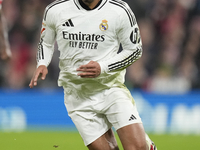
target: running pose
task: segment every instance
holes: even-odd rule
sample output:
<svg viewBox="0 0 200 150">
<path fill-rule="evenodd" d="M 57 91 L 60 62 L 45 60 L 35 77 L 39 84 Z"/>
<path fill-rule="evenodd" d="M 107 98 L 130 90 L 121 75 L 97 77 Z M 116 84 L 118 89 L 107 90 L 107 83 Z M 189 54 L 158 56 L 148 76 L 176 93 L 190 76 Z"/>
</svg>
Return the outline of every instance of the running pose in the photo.
<svg viewBox="0 0 200 150">
<path fill-rule="evenodd" d="M 65 105 L 70 116 L 77 128 L 85 144 L 89 150 L 119 150 L 118 146 L 111 127 L 114 127 L 122 143 L 124 150 L 156 150 L 155 146 L 145 133 L 142 122 L 137 110 L 135 102 L 130 93 L 124 84 L 124 79 L 126 68 L 132 64 L 142 56 L 142 44 L 139 29 L 134 15 L 132 11 L 126 3 L 120 0 L 57 0 L 46 7 L 42 24 L 41 37 L 39 44 L 37 56 L 37 68 L 29 85 L 32 88 L 37 85 L 38 77 L 44 80 L 48 72 L 47 67 L 51 61 L 54 50 L 54 43 L 57 42 L 60 53 L 60 61 L 59 65 L 60 71 L 58 85 L 64 87 L 65 101 Z M 123 50 L 118 52 L 121 43 Z"/>
</svg>

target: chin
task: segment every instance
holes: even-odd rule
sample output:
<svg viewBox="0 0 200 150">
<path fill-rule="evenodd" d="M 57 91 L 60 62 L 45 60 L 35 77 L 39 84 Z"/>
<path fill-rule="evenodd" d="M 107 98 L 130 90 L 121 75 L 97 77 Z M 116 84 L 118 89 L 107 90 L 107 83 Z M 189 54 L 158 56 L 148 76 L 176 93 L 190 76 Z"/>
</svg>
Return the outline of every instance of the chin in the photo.
<svg viewBox="0 0 200 150">
<path fill-rule="evenodd" d="M 91 3 L 95 0 L 81 0 L 85 3 Z"/>
</svg>

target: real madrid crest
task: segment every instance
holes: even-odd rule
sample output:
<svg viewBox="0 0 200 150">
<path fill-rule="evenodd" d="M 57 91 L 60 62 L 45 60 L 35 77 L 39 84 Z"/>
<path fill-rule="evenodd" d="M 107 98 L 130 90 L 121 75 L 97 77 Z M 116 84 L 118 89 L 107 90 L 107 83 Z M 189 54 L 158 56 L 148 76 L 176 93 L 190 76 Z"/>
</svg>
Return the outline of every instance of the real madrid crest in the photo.
<svg viewBox="0 0 200 150">
<path fill-rule="evenodd" d="M 108 29 L 108 25 L 107 22 L 109 21 L 105 20 L 102 20 L 102 22 L 99 26 L 100 30 L 102 31 L 106 31 Z"/>
</svg>

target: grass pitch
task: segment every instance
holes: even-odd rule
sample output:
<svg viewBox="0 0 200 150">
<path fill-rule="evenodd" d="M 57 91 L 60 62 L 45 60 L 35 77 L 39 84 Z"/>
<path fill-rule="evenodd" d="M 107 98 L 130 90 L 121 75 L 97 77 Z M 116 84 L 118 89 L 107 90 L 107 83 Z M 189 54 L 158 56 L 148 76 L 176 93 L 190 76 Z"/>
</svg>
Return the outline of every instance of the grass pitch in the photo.
<svg viewBox="0 0 200 150">
<path fill-rule="evenodd" d="M 87 150 L 87 149 L 84 145 L 82 140 L 80 136 L 77 132 L 65 132 L 67 131 L 59 132 L 49 132 L 51 131 L 45 132 L 38 132 L 40 131 L 35 132 L 31 131 L 32 132 L 12 133 L 8 133 L 0 132 L 0 149 L 5 150 L 59 150 Z M 159 135 L 149 134 L 150 138 L 155 142 L 158 148 L 158 150 L 199 150 L 200 148 L 200 136 L 190 135 Z M 124 150 L 123 149 L 120 142 L 119 141 L 118 136 L 117 139 L 119 144 L 120 150 Z"/>
</svg>

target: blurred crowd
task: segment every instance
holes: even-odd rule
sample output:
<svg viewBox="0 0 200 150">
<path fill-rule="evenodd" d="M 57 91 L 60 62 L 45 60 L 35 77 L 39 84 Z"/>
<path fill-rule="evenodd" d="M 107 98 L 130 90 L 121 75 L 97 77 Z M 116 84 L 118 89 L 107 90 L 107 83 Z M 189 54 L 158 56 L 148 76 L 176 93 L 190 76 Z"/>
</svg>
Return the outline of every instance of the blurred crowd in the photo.
<svg viewBox="0 0 200 150">
<path fill-rule="evenodd" d="M 196 89 L 200 89 L 200 0 L 124 0 L 129 4 L 136 16 L 140 29 L 143 45 L 143 57 L 136 62 L 127 69 L 126 84 L 129 88 L 138 88 L 147 91 L 161 93 L 184 93 Z M 7 62 L 0 62 L 0 87 L 16 89 L 28 88 L 28 85 L 36 66 L 36 58 L 37 44 L 39 40 L 41 24 L 44 10 L 47 5 L 54 0 L 4 0 L 3 7 L 9 30 L 9 40 L 13 54 L 11 59 Z M 49 67 L 49 73 L 46 81 L 39 82 L 39 87 L 47 87 L 56 88 L 59 70 L 58 65 L 59 58 L 59 53 L 56 49 L 54 55 L 52 62 Z"/>
</svg>

